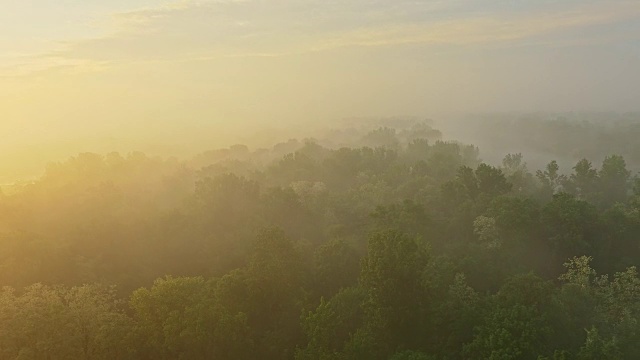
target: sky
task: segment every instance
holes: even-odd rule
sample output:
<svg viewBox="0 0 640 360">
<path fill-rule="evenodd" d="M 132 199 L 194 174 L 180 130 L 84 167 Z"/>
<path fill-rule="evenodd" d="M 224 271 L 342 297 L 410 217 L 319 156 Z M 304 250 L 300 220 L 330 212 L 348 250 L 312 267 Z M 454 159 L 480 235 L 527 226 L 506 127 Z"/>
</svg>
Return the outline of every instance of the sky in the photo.
<svg viewBox="0 0 640 360">
<path fill-rule="evenodd" d="M 0 163 L 15 163 L 28 159 L 41 161 L 82 151 L 124 150 L 133 148 L 153 152 L 185 152 L 225 145 L 263 127 L 305 128 L 348 117 L 404 115 L 434 117 L 449 113 L 511 111 L 639 111 L 640 103 L 640 0 L 447 0 L 180 0 L 0 0 Z"/>
</svg>

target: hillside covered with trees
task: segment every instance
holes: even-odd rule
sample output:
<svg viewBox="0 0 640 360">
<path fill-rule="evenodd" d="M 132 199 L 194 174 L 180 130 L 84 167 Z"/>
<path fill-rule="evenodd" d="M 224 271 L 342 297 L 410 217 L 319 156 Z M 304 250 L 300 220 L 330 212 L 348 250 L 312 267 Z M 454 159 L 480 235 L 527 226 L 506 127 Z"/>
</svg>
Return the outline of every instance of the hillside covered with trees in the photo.
<svg viewBox="0 0 640 360">
<path fill-rule="evenodd" d="M 289 140 L 261 150 L 239 145 L 208 151 L 188 160 L 157 158 L 140 153 L 82 154 L 49 166 L 38 180 L 2 188 L 0 196 L 0 359 L 229 359 L 366 360 L 545 359 L 640 359 L 640 280 L 636 267 L 640 262 L 640 180 L 619 152 L 584 158 L 563 169 L 554 158 L 574 158 L 576 145 L 546 141 L 545 152 L 552 155 L 540 169 L 527 167 L 527 153 L 505 153 L 501 164 L 482 162 L 482 148 L 447 140 L 429 122 L 387 122 L 367 130 L 337 129 L 324 139 Z M 628 121 L 599 138 L 637 154 L 626 129 L 639 129 Z M 568 131 L 575 126 L 558 119 L 552 126 Z"/>
</svg>

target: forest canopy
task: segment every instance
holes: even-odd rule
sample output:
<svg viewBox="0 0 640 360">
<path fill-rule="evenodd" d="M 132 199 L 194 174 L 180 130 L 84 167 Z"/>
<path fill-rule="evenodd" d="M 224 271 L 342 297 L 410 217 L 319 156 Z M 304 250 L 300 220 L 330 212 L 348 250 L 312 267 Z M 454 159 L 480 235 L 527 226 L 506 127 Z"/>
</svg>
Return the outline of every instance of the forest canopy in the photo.
<svg viewBox="0 0 640 360">
<path fill-rule="evenodd" d="M 629 115 L 606 126 L 567 119 L 512 121 L 504 131 L 523 150 L 503 153 L 500 161 L 482 159 L 482 147 L 447 139 L 429 120 L 379 119 L 375 121 L 356 121 L 313 138 L 287 139 L 266 149 L 241 144 L 207 151 L 187 160 L 149 156 L 143 153 L 82 153 L 48 166 L 41 178 L 3 186 L 0 198 L 0 359 L 349 359 L 414 360 L 459 359 L 640 359 L 640 280 L 636 268 L 640 262 L 640 183 L 639 120 Z M 526 159 L 548 156 L 541 167 L 531 167 Z M 486 132 L 500 139 L 494 123 L 486 123 Z M 574 134 L 585 134 L 584 142 L 574 141 Z"/>
</svg>

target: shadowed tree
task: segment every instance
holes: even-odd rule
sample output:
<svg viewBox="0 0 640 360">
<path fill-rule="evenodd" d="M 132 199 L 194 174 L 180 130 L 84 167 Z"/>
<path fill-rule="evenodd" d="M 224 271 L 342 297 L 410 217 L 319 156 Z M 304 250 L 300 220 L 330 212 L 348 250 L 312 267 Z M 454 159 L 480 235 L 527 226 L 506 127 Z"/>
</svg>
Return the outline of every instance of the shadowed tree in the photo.
<svg viewBox="0 0 640 360">
<path fill-rule="evenodd" d="M 629 190 L 630 173 L 626 168 L 626 163 L 623 157 L 618 155 L 614 155 L 610 156 L 607 156 L 603 162 L 598 175 L 601 186 L 601 190 L 603 194 L 602 205 L 606 207 L 610 206 L 613 204 L 626 202 Z"/>
</svg>

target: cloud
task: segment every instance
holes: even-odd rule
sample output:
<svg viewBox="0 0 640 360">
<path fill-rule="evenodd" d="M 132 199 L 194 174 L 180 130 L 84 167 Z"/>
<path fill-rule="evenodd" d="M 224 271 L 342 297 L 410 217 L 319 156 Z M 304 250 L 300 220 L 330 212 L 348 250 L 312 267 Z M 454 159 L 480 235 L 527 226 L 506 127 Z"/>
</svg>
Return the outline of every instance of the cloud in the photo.
<svg viewBox="0 0 640 360">
<path fill-rule="evenodd" d="M 613 23 L 629 19 L 638 18 L 640 14 L 640 6 L 635 3 L 624 3 L 623 6 L 591 6 L 584 8 L 568 10 L 558 13 L 541 12 L 530 14 L 512 13 L 508 14 L 486 15 L 467 18 L 441 21 L 431 23 L 409 24 L 403 24 L 381 27 L 372 27 L 336 34 L 328 38 L 320 45 L 319 50 L 353 46 L 385 46 L 403 44 L 437 44 L 460 45 L 480 44 L 515 41 L 565 30 Z"/>
<path fill-rule="evenodd" d="M 479 7 L 473 1 L 413 1 L 405 0 L 387 1 L 281 0 L 277 1 L 257 0 L 202 1 L 188 0 L 168 3 L 162 6 L 112 14 L 108 23 L 112 30 L 107 35 L 97 38 L 59 42 L 57 49 L 29 60 L 4 72 L 22 75 L 48 67 L 75 66 L 102 70 L 127 63 L 204 61 L 223 58 L 246 57 L 271 57 L 286 56 L 351 47 L 375 47 L 412 44 L 460 46 L 490 44 L 512 44 L 551 34 L 564 43 L 563 32 L 640 18 L 640 4 L 635 1 L 612 1 L 605 3 L 568 2 L 564 7 L 552 6 L 546 1 L 533 8 L 519 9 L 508 8 L 500 1 L 484 3 L 491 6 Z M 541 43 L 549 44 L 552 40 L 548 39 Z"/>
</svg>

